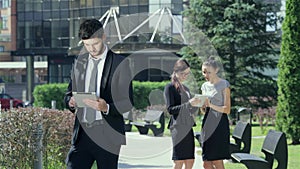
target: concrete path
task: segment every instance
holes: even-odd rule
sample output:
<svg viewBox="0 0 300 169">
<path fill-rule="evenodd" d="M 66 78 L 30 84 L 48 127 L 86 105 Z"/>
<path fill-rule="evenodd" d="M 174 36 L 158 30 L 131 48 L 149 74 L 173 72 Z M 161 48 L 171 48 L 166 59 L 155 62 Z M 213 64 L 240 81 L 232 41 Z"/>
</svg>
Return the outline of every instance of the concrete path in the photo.
<svg viewBox="0 0 300 169">
<path fill-rule="evenodd" d="M 173 161 L 171 160 L 172 152 L 172 143 L 171 138 L 167 136 L 161 137 L 157 137 L 145 135 L 141 135 L 137 132 L 126 132 L 127 141 L 127 145 L 121 147 L 119 165 L 119 169 L 173 169 Z M 201 156 L 195 154 L 195 161 L 193 169 L 202 169 L 202 161 Z"/>
</svg>

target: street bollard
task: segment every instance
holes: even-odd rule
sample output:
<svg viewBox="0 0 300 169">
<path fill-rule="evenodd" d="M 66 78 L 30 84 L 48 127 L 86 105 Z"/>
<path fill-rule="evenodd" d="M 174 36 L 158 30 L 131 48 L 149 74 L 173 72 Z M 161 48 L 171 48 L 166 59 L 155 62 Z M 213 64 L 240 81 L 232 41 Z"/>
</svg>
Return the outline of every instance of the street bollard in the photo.
<svg viewBox="0 0 300 169">
<path fill-rule="evenodd" d="M 57 101 L 53 100 L 51 102 L 51 107 L 52 109 L 56 109 L 56 102 Z"/>
<path fill-rule="evenodd" d="M 37 126 L 36 130 L 33 132 L 34 140 L 35 138 L 34 155 L 34 169 L 41 169 L 43 168 L 43 164 L 42 151 L 43 145 L 42 141 L 43 137 L 43 128 L 41 123 L 40 122 Z"/>
<path fill-rule="evenodd" d="M 13 100 L 11 98 L 10 103 L 10 109 L 14 108 L 13 107 Z"/>
</svg>

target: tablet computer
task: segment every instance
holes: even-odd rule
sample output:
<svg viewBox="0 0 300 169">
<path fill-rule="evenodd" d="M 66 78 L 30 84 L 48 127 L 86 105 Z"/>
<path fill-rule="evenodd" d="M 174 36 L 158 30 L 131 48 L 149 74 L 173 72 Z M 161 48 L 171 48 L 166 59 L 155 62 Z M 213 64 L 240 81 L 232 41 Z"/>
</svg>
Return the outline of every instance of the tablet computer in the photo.
<svg viewBox="0 0 300 169">
<path fill-rule="evenodd" d="M 198 98 L 201 100 L 201 103 L 196 106 L 198 107 L 202 107 L 206 100 L 209 96 L 200 94 L 195 94 L 195 96 L 193 97 Z"/>
<path fill-rule="evenodd" d="M 89 99 L 96 100 L 97 98 L 97 97 L 95 92 L 72 92 L 73 95 L 76 103 L 77 107 L 87 107 L 87 105 L 82 101 L 85 99 Z"/>
</svg>

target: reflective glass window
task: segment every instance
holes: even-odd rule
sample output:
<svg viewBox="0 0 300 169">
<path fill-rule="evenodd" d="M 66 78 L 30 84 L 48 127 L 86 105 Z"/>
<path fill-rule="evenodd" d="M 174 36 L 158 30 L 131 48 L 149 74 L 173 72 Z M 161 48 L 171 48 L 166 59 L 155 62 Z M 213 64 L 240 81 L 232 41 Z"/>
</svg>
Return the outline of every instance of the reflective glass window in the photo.
<svg viewBox="0 0 300 169">
<path fill-rule="evenodd" d="M 25 29 L 24 22 L 20 21 L 18 21 L 17 30 L 17 37 L 18 41 L 25 38 Z"/>
<path fill-rule="evenodd" d="M 61 35 L 59 36 L 64 37 L 69 37 L 69 21 L 65 20 L 62 20 L 60 21 L 60 25 Z"/>
<path fill-rule="evenodd" d="M 69 17 L 69 11 L 67 10 L 61 10 L 60 13 L 60 18 L 68 19 Z"/>
<path fill-rule="evenodd" d="M 104 6 L 108 6 L 111 5 L 110 0 L 106 0 L 102 1 Z"/>
<path fill-rule="evenodd" d="M 120 14 L 121 15 L 125 15 L 129 13 L 128 10 L 129 9 L 128 6 L 120 6 L 119 10 Z"/>
<path fill-rule="evenodd" d="M 120 5 L 128 5 L 128 0 L 119 0 Z"/>
<path fill-rule="evenodd" d="M 31 12 L 26 12 L 25 15 L 25 20 L 29 21 L 33 20 L 33 13 Z"/>
<path fill-rule="evenodd" d="M 18 22 L 22 20 L 24 20 L 25 17 L 25 13 L 24 12 L 19 12 L 17 13 L 17 19 L 18 19 Z M 19 23 L 18 23 L 19 24 Z"/>
<path fill-rule="evenodd" d="M 44 11 L 43 14 L 43 19 L 47 20 L 51 18 L 51 12 L 49 11 Z"/>
<path fill-rule="evenodd" d="M 79 13 L 80 15 L 79 10 L 73 10 L 71 16 L 74 18 L 76 18 L 80 16 Z"/>
<path fill-rule="evenodd" d="M 52 10 L 51 14 L 52 12 L 52 19 L 55 19 L 60 18 L 60 11 L 58 10 Z"/>
<path fill-rule="evenodd" d="M 141 5 L 148 5 L 148 0 L 140 0 L 139 3 Z"/>
<path fill-rule="evenodd" d="M 80 0 L 80 7 L 85 7 L 86 5 L 86 0 Z"/>
<path fill-rule="evenodd" d="M 60 7 L 60 2 L 58 1 L 52 1 L 52 9 L 59 9 Z"/>
<path fill-rule="evenodd" d="M 41 11 L 38 11 L 34 12 L 34 20 L 42 20 L 42 12 Z"/>
<path fill-rule="evenodd" d="M 94 3 L 93 7 L 100 7 L 101 5 L 101 1 L 99 0 L 95 0 Z"/>
<path fill-rule="evenodd" d="M 34 2 L 33 5 L 33 9 L 36 11 L 41 11 L 42 9 L 42 5 L 41 1 L 37 1 L 39 2 Z"/>
<path fill-rule="evenodd" d="M 68 11 L 69 7 L 69 2 L 67 1 L 61 1 L 60 4 L 60 9 L 67 9 Z"/>
<path fill-rule="evenodd" d="M 50 47 L 51 45 L 51 22 L 49 21 L 43 21 L 42 26 L 42 32 L 43 42 L 45 47 Z"/>
<path fill-rule="evenodd" d="M 86 4 L 87 2 L 86 7 L 93 7 L 93 1 L 95 0 L 86 0 Z"/>
<path fill-rule="evenodd" d="M 42 27 L 40 23 L 41 22 L 33 22 L 32 31 L 32 36 L 30 37 L 32 40 L 32 45 L 30 46 L 35 47 L 42 47 L 43 45 L 42 31 Z"/>
<path fill-rule="evenodd" d="M 111 5 L 114 6 L 118 6 L 119 4 L 119 0 L 111 0 Z"/>
<path fill-rule="evenodd" d="M 78 1 L 71 1 L 71 8 L 79 8 L 80 6 L 80 2 Z"/>
<path fill-rule="evenodd" d="M 140 5 L 139 8 L 139 13 L 148 13 L 149 10 L 148 5 Z"/>
<path fill-rule="evenodd" d="M 80 17 L 86 17 L 86 14 L 87 10 L 85 9 L 80 9 Z"/>
<path fill-rule="evenodd" d="M 43 1 L 42 6 L 44 10 L 50 10 L 51 8 L 51 2 L 49 2 L 45 1 L 47 2 Z"/>
<path fill-rule="evenodd" d="M 92 8 L 88 8 L 86 11 L 87 16 L 94 16 L 94 11 L 93 13 L 94 9 Z"/>
<path fill-rule="evenodd" d="M 137 5 L 138 4 L 138 0 L 129 0 L 129 5 Z"/>
<path fill-rule="evenodd" d="M 32 3 L 25 3 L 25 11 L 32 11 L 33 10 L 33 6 Z"/>
<path fill-rule="evenodd" d="M 103 14 L 101 8 L 95 8 L 94 11 L 94 16 L 99 17 L 101 17 L 104 13 Z"/>
<path fill-rule="evenodd" d="M 138 6 L 130 6 L 129 9 L 129 14 L 134 14 L 138 13 Z"/>
<path fill-rule="evenodd" d="M 17 11 L 20 12 L 24 11 L 25 7 L 25 5 L 23 1 L 18 1 L 17 4 Z"/>
<path fill-rule="evenodd" d="M 51 23 L 51 46 L 54 47 L 61 47 L 61 44 L 58 38 L 58 36 L 59 38 L 61 34 L 60 25 L 59 27 L 60 21 L 54 20 Z"/>
</svg>

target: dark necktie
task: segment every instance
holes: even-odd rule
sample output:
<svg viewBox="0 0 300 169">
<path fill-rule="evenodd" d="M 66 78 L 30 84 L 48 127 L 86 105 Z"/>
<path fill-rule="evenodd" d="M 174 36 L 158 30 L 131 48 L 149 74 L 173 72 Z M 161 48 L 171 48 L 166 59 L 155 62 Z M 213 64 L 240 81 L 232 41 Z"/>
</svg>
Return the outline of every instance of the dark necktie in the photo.
<svg viewBox="0 0 300 169">
<path fill-rule="evenodd" d="M 99 63 L 101 59 L 96 60 L 92 59 L 94 65 L 92 70 L 90 79 L 89 88 L 89 92 L 94 92 L 98 91 L 96 90 L 97 86 L 97 81 L 98 67 L 98 63 Z M 87 107 L 86 112 L 86 119 L 89 124 L 90 124 L 94 122 L 96 118 L 96 111 L 94 109 Z"/>
</svg>

